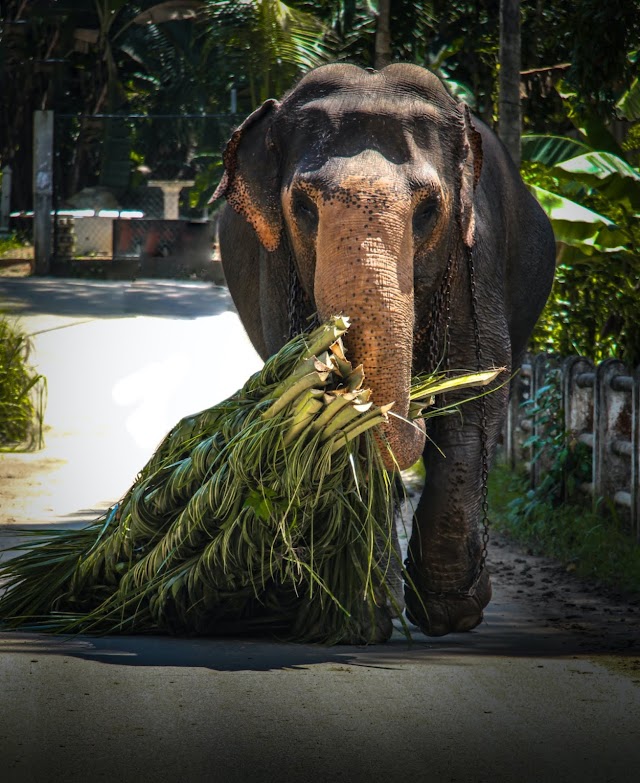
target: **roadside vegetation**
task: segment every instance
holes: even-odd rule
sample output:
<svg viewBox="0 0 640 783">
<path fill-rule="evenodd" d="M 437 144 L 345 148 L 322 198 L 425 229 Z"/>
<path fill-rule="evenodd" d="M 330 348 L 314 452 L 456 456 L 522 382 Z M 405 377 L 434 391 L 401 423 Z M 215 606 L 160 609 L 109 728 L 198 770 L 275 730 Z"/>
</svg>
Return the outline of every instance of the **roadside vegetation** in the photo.
<svg viewBox="0 0 640 783">
<path fill-rule="evenodd" d="M 0 235 L 0 258 L 11 251 L 23 248 L 25 243 L 22 243 L 14 233 L 4 235 Z"/>
<path fill-rule="evenodd" d="M 586 578 L 594 579 L 610 587 L 640 594 L 640 550 L 620 519 L 611 508 L 598 508 L 594 511 L 586 499 L 582 502 L 577 498 L 565 503 L 555 503 L 550 499 L 538 500 L 526 476 L 514 473 L 504 465 L 498 464 L 491 472 L 489 484 L 489 496 L 492 526 L 498 531 L 506 534 L 535 554 L 543 554 L 557 559 L 566 565 L 567 571 Z"/>
<path fill-rule="evenodd" d="M 531 349 L 565 356 L 578 353 L 598 362 L 613 355 L 633 367 L 640 363 L 640 292 L 637 269 L 640 258 L 640 110 L 640 79 L 636 78 L 605 116 L 600 116 L 591 108 L 578 104 L 578 96 L 560 82 L 557 86 L 562 93 L 562 106 L 567 118 L 575 127 L 575 132 L 567 136 L 528 134 L 522 138 L 522 172 L 524 179 L 551 219 L 558 244 L 557 273 L 553 291 L 533 336 Z M 621 144 L 614 134 L 623 132 L 624 140 Z M 628 55 L 635 60 L 635 52 Z"/>
<path fill-rule="evenodd" d="M 15 319 L 0 315 L 0 452 L 32 450 L 43 447 L 43 417 L 46 386 L 46 380 L 29 365 L 29 356 L 31 349 L 30 340 Z"/>
<path fill-rule="evenodd" d="M 565 433 L 559 370 L 551 369 L 548 374 L 547 383 L 539 389 L 534 399 L 525 402 L 525 416 L 537 419 L 542 426 L 524 442 L 524 446 L 529 450 L 532 466 L 539 462 L 539 479 L 534 489 L 528 475 L 522 470 L 514 472 L 504 464 L 495 465 L 490 476 L 490 500 L 493 524 L 499 531 L 504 532 L 537 554 L 543 554 L 556 558 L 566 564 L 567 570 L 580 576 L 595 579 L 610 587 L 640 593 L 640 549 L 625 517 L 612 503 L 585 495 L 581 487 L 591 479 L 593 453 L 591 448 Z"/>
</svg>

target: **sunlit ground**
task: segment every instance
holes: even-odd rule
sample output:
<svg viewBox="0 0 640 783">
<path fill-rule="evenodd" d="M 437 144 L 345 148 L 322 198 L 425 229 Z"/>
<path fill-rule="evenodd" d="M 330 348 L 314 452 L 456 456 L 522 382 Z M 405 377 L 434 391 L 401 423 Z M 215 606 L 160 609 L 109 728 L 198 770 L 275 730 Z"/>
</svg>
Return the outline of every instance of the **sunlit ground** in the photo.
<svg viewBox="0 0 640 783">
<path fill-rule="evenodd" d="M 41 495 L 27 498 L 34 521 L 58 517 L 120 498 L 168 430 L 182 417 L 210 406 L 233 394 L 261 364 L 234 312 L 187 320 L 143 316 L 103 320 L 78 319 L 47 316 L 24 317 L 24 329 L 36 333 L 33 362 L 47 379 L 48 393 L 45 421 L 46 451 L 19 457 L 25 461 L 47 459 L 62 460 L 49 474 Z"/>
</svg>

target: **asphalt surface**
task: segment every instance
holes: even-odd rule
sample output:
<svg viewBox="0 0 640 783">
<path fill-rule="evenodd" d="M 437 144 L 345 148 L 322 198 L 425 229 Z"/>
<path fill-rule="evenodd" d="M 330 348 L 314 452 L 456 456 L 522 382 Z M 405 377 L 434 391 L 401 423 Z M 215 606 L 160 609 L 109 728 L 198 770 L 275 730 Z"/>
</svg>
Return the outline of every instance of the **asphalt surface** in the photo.
<svg viewBox="0 0 640 783">
<path fill-rule="evenodd" d="M 192 639 L 157 637 L 53 637 L 22 633 L 0 633 L 0 781 L 7 781 L 371 781 L 634 781 L 640 768 L 640 649 L 622 617 L 611 622 L 605 639 L 555 622 L 524 585 L 540 564 L 514 553 L 498 539 L 489 551 L 496 587 L 484 624 L 471 633 L 430 640 L 416 632 L 410 645 L 398 630 L 387 645 L 330 648 L 252 639 Z M 232 393 L 259 365 L 224 289 L 205 284 L 139 281 L 133 284 L 23 279 L 0 281 L 0 308 L 21 314 L 26 330 L 35 334 L 34 364 L 48 377 L 47 446 L 43 453 L 0 457 L 0 534 L 10 543 L 19 524 L 79 524 L 92 519 L 123 493 L 169 427 L 181 416 L 212 404 Z M 551 565 L 541 581 L 557 579 Z"/>
</svg>

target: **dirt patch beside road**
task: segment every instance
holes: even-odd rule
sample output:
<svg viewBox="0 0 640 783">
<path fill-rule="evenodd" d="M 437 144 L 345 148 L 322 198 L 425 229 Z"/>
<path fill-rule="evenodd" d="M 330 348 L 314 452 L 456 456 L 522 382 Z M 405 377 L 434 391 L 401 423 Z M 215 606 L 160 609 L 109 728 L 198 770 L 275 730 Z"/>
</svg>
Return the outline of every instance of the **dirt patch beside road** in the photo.
<svg viewBox="0 0 640 783">
<path fill-rule="evenodd" d="M 608 652 L 639 656 L 635 661 L 627 658 L 622 669 L 640 683 L 640 596 L 629 595 L 604 587 L 596 582 L 581 579 L 568 572 L 565 566 L 555 560 L 531 554 L 505 536 L 494 534 L 490 547 L 489 564 L 495 591 L 530 613 L 540 628 L 563 632 L 573 637 L 576 652 L 597 653 L 599 662 L 605 662 L 599 655 Z"/>
<path fill-rule="evenodd" d="M 65 463 L 63 459 L 49 458 L 34 454 L 0 454 L 0 525 L 25 525 L 41 520 L 54 512 L 51 502 L 51 493 L 59 470 Z"/>
</svg>

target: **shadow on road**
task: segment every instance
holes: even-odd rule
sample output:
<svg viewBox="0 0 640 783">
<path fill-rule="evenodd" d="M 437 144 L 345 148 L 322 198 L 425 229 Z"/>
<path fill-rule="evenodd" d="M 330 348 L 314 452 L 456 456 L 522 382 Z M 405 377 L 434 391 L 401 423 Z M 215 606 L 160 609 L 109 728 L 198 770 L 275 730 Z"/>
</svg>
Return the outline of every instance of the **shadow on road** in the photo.
<svg viewBox="0 0 640 783">
<path fill-rule="evenodd" d="M 56 278 L 0 278 L 0 310 L 16 315 L 47 314 L 74 317 L 124 317 L 138 315 L 189 319 L 215 315 L 234 308 L 227 289 L 208 283 L 155 280 L 119 281 L 90 281 Z"/>
<path fill-rule="evenodd" d="M 355 666 L 373 669 L 398 669 L 409 663 L 413 665 L 450 665 L 453 658 L 459 666 L 472 665 L 480 658 L 522 658 L 541 659 L 618 657 L 624 667 L 640 668 L 637 636 L 629 617 L 614 617 L 595 612 L 591 622 L 574 623 L 571 614 L 564 618 L 557 608 L 536 606 L 520 597 L 519 578 L 503 573 L 504 544 L 497 539 L 489 555 L 496 589 L 494 598 L 485 612 L 484 622 L 474 631 L 430 639 L 411 626 L 411 641 L 405 637 L 401 623 L 397 620 L 393 637 L 388 643 L 369 647 L 304 645 L 283 642 L 268 636 L 175 637 L 164 635 L 58 636 L 18 632 L 0 632 L 1 651 L 35 655 L 69 656 L 105 664 L 146 667 L 204 668 L 216 671 L 267 671 L 305 668 L 315 665 Z M 27 525 L 25 529 L 46 531 L 81 527 L 103 515 L 108 508 L 86 509 L 67 515 L 54 525 Z M 0 550 L 19 543 L 21 532 L 14 526 L 0 526 Z"/>
<path fill-rule="evenodd" d="M 387 644 L 364 647 L 342 646 L 329 647 L 282 642 L 268 638 L 183 638 L 154 635 L 96 637 L 81 635 L 70 637 L 28 633 L 19 631 L 0 633 L 2 653 L 17 653 L 31 657 L 44 655 L 63 656 L 112 665 L 141 667 L 200 668 L 221 672 L 253 671 L 257 672 L 306 668 L 320 664 L 394 670 L 409 664 L 421 666 L 450 666 L 454 659 L 458 666 L 474 665 L 481 658 L 528 658 L 537 660 L 582 657 L 596 659 L 600 656 L 637 657 L 632 651 L 606 649 L 574 634 L 553 629 L 530 628 L 505 622 L 488 624 L 476 631 L 466 634 L 454 634 L 443 639 L 429 639 L 414 629 L 412 642 L 408 642 L 398 629 Z"/>
<path fill-rule="evenodd" d="M 239 635 L 202 638 L 175 637 L 164 635 L 58 636 L 17 631 L 0 633 L 2 651 L 22 654 L 67 656 L 112 665 L 151 667 L 205 668 L 215 671 L 267 671 L 305 668 L 319 664 L 362 667 L 373 669 L 398 669 L 407 664 L 433 666 L 450 665 L 453 658 L 458 666 L 471 665 L 479 658 L 524 658 L 547 659 L 612 656 L 629 660 L 638 658 L 637 640 L 624 623 L 575 628 L 558 626 L 556 617 L 548 620 L 527 610 L 526 605 L 511 598 L 503 588 L 486 610 L 484 623 L 472 632 L 429 639 L 412 626 L 410 642 L 405 636 L 398 620 L 392 639 L 385 644 L 365 647 L 308 645 L 283 642 L 268 636 L 260 638 Z M 60 529 L 81 527 L 108 509 L 87 509 L 65 517 L 55 527 Z M 20 533 L 15 527 L 3 526 L 0 530 L 0 550 L 18 543 Z M 42 526 L 32 525 L 24 528 L 43 530 Z"/>
</svg>

